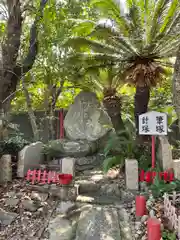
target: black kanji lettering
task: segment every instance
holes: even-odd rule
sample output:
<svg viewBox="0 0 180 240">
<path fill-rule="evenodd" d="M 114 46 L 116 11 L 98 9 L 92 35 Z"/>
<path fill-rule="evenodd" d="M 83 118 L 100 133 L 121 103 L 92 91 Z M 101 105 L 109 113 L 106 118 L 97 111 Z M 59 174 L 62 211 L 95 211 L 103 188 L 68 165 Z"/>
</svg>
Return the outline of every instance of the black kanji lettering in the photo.
<svg viewBox="0 0 180 240">
<path fill-rule="evenodd" d="M 160 126 L 156 126 L 156 132 L 161 133 L 165 132 L 164 131 L 164 126 L 162 125 L 158 125 Z"/>
<path fill-rule="evenodd" d="M 156 118 L 156 122 L 159 126 L 160 125 L 162 124 L 164 119 L 163 116 L 157 116 Z"/>
</svg>

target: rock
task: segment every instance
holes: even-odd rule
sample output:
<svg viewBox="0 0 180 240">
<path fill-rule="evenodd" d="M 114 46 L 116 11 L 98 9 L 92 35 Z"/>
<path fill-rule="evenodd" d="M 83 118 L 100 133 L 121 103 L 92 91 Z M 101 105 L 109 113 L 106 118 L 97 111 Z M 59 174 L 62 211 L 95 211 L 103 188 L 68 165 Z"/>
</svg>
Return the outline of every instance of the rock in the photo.
<svg viewBox="0 0 180 240">
<path fill-rule="evenodd" d="M 18 204 L 20 200 L 19 199 L 11 198 L 9 200 L 8 198 L 5 202 L 5 205 L 7 205 L 11 207 L 16 207 Z"/>
<path fill-rule="evenodd" d="M 141 222 L 144 223 L 148 220 L 148 215 L 143 215 L 141 218 Z"/>
<path fill-rule="evenodd" d="M 19 153 L 18 159 L 18 166 L 17 173 L 18 177 L 19 177 L 23 178 L 26 174 L 29 169 L 34 170 L 32 169 L 37 169 L 38 165 L 43 162 L 43 156 L 42 152 L 43 148 L 43 143 L 41 142 L 36 142 L 24 147 Z"/>
<path fill-rule="evenodd" d="M 155 212 L 152 208 L 149 213 L 149 216 L 152 218 L 156 218 L 155 213 Z"/>
<path fill-rule="evenodd" d="M 99 207 L 101 206 L 97 207 L 94 207 L 91 209 L 86 210 L 82 212 L 81 212 L 77 227 L 76 236 L 75 240 L 86 240 L 105 239 L 109 239 L 114 240 L 121 239 L 119 224 L 118 214 L 115 208 Z"/>
<path fill-rule="evenodd" d="M 0 160 L 0 183 L 11 182 L 12 180 L 12 172 L 11 159 L 11 155 L 3 155 Z"/>
<path fill-rule="evenodd" d="M 95 181 L 93 182 L 98 182 L 102 181 L 105 177 L 104 178 L 104 174 L 101 173 L 97 174 L 98 173 L 94 174 L 91 178 L 91 180 Z"/>
<path fill-rule="evenodd" d="M 67 174 L 71 174 L 73 177 L 75 174 L 75 158 L 67 157 L 62 159 L 61 158 L 62 173 Z"/>
<path fill-rule="evenodd" d="M 126 209 L 123 208 L 123 206 L 121 206 L 117 209 L 119 209 L 118 214 L 119 212 L 119 218 L 120 222 L 126 221 L 124 222 L 129 222 L 129 216 L 126 210 Z"/>
<path fill-rule="evenodd" d="M 68 201 L 64 202 L 66 201 L 61 201 L 59 205 L 57 207 L 56 211 L 57 213 L 66 214 L 67 212 L 75 207 L 75 203 L 71 202 L 72 201 Z"/>
<path fill-rule="evenodd" d="M 12 198 L 18 195 L 17 194 L 15 191 L 10 191 L 6 194 L 8 194 L 8 197 L 12 197 Z"/>
<path fill-rule="evenodd" d="M 24 193 L 22 192 L 18 192 L 17 194 L 16 192 L 16 197 L 19 198 L 23 197 L 24 195 Z"/>
<path fill-rule="evenodd" d="M 48 197 L 48 193 L 44 193 L 32 192 L 31 195 L 31 199 L 36 200 L 42 201 L 46 201 Z"/>
<path fill-rule="evenodd" d="M 23 199 L 22 204 L 25 210 L 32 212 L 34 212 L 40 207 L 31 200 L 24 200 Z"/>
<path fill-rule="evenodd" d="M 131 240 L 133 239 L 133 237 L 131 229 L 131 220 L 130 222 L 129 216 L 126 210 L 122 207 L 121 207 L 118 212 L 119 214 L 119 222 L 121 233 L 121 237 L 122 239 Z"/>
<path fill-rule="evenodd" d="M 52 166 L 54 163 L 54 165 L 58 165 L 59 163 L 59 159 L 53 159 L 51 162 Z"/>
<path fill-rule="evenodd" d="M 119 187 L 117 183 L 112 183 L 114 184 L 103 184 L 101 187 L 101 194 L 111 196 L 113 195 L 114 197 L 114 195 L 120 197 L 121 195 L 121 191 L 120 193 Z"/>
<path fill-rule="evenodd" d="M 63 201 L 67 201 L 69 200 L 74 201 L 76 199 L 77 195 L 77 189 L 76 185 L 74 188 L 74 186 L 64 187 L 59 187 L 59 186 L 55 188 L 53 187 L 51 187 L 49 191 L 51 196 L 56 197 Z"/>
<path fill-rule="evenodd" d="M 53 186 L 53 184 L 51 185 L 46 184 L 44 185 L 27 185 L 27 188 L 33 191 L 45 193 L 48 193 L 51 186 Z"/>
<path fill-rule="evenodd" d="M 134 201 L 135 195 L 131 192 L 126 190 L 120 189 L 121 195 L 121 200 L 125 202 L 132 202 L 133 199 Z"/>
<path fill-rule="evenodd" d="M 115 179 L 119 176 L 120 170 L 121 169 L 109 169 L 106 175 L 109 179 Z"/>
<path fill-rule="evenodd" d="M 125 162 L 126 179 L 126 185 L 127 189 L 132 190 L 138 190 L 139 188 L 139 180 L 138 165 L 138 161 L 134 159 L 126 159 Z"/>
<path fill-rule="evenodd" d="M 82 180 L 80 181 L 78 183 L 78 181 L 75 183 L 79 184 L 79 194 L 82 194 L 90 192 L 96 192 L 100 189 L 100 185 L 94 182 L 95 181 Z"/>
<path fill-rule="evenodd" d="M 82 166 L 83 165 L 94 165 L 95 161 L 97 161 L 97 156 L 95 155 L 91 156 L 84 157 L 78 158 L 76 158 L 76 162 L 75 160 L 76 165 Z"/>
<path fill-rule="evenodd" d="M 0 223 L 4 226 L 10 225 L 16 218 L 18 215 L 18 214 L 10 212 L 6 212 L 2 210 L 0 210 Z"/>
<path fill-rule="evenodd" d="M 49 235 L 49 240 L 68 240 L 72 239 L 73 231 L 73 229 L 70 221 L 66 219 L 63 219 L 61 215 L 57 215 L 54 219 L 51 219 L 48 227 Z"/>
<path fill-rule="evenodd" d="M 171 145 L 169 144 L 168 139 L 166 136 L 159 136 L 158 138 L 159 142 L 158 155 L 158 157 L 160 161 L 161 166 L 163 169 L 163 171 L 165 171 L 173 168 L 173 164 L 172 155 Z"/>
<path fill-rule="evenodd" d="M 83 157 L 77 158 L 76 157 L 75 163 L 75 167 L 77 171 L 83 171 L 92 169 L 96 166 L 101 165 L 104 159 L 104 155 L 102 154 L 95 154 L 97 155 Z"/>
<path fill-rule="evenodd" d="M 138 231 L 141 227 L 141 222 L 137 221 L 136 223 L 135 221 L 135 230 Z"/>
<path fill-rule="evenodd" d="M 73 104 L 70 107 L 64 121 L 64 125 L 66 133 L 69 139 L 73 140 L 77 140 L 81 139 L 82 140 L 95 141 L 106 135 L 112 127 L 112 124 L 110 119 L 108 115 L 103 108 L 97 98 L 96 94 L 91 92 L 81 92 L 75 99 Z"/>
<path fill-rule="evenodd" d="M 97 149 L 97 145 L 95 142 L 85 141 L 87 140 L 81 141 L 83 140 L 76 141 L 72 141 L 65 139 L 60 139 L 56 140 L 50 141 L 48 146 L 49 150 L 49 154 L 54 157 L 83 157 L 88 155 L 92 155 Z"/>
</svg>

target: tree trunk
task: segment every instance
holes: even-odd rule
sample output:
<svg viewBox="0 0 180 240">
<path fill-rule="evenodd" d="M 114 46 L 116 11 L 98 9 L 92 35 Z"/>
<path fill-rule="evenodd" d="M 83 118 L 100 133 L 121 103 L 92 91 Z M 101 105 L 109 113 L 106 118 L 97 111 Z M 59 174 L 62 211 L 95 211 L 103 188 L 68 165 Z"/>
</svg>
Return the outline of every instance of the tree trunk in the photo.
<svg viewBox="0 0 180 240">
<path fill-rule="evenodd" d="M 121 113 L 121 99 L 119 97 L 115 96 L 106 96 L 108 97 L 104 97 L 103 104 L 108 114 L 111 119 L 111 121 L 116 132 L 117 133 L 125 129 L 124 124 L 122 120 Z"/>
<path fill-rule="evenodd" d="M 33 133 L 33 136 L 35 141 L 39 141 L 40 139 L 38 127 L 36 122 L 36 118 L 33 110 L 32 107 L 31 101 L 28 90 L 27 89 L 24 79 L 23 77 L 22 80 L 22 85 L 24 93 L 26 100 L 27 107 L 28 111 L 29 118 L 30 120 Z"/>
<path fill-rule="evenodd" d="M 148 110 L 148 106 L 150 95 L 150 91 L 149 87 L 145 86 L 146 87 L 138 87 L 137 85 L 136 90 L 136 91 L 134 99 L 134 113 L 136 128 L 137 134 L 138 136 L 139 130 L 139 115 L 140 115 L 147 112 Z"/>
<path fill-rule="evenodd" d="M 48 140 L 51 139 L 51 140 L 56 138 L 55 125 L 55 119 L 56 121 L 55 113 L 55 109 L 58 98 L 60 95 L 62 91 L 64 84 L 65 80 L 62 80 L 60 83 L 60 87 L 57 88 L 56 85 L 48 85 L 47 90 L 46 88 L 46 93 L 44 101 L 45 106 L 46 118 L 45 122 L 46 122 L 47 129 L 49 129 L 48 134 Z"/>
<path fill-rule="evenodd" d="M 179 130 L 180 128 L 180 47 L 177 52 L 176 60 L 174 68 L 173 83 L 173 102 L 175 109 L 178 119 Z"/>
<path fill-rule="evenodd" d="M 37 35 L 37 24 L 42 17 L 44 8 L 48 0 L 41 0 L 40 8 L 35 19 L 30 32 L 30 37 L 29 50 L 27 55 L 22 63 L 20 64 L 17 62 L 20 45 L 21 36 L 22 32 L 22 23 L 23 19 L 22 16 L 20 0 L 7 0 L 8 13 L 9 15 L 7 24 L 6 37 L 4 42 L 2 45 L 2 59 L 0 71 L 0 110 L 6 111 L 8 110 L 7 105 L 9 106 L 5 100 L 6 99 L 10 100 L 8 97 L 14 92 L 16 91 L 17 84 L 18 84 L 22 76 L 28 72 L 32 67 L 34 63 L 37 53 L 38 42 Z"/>
</svg>

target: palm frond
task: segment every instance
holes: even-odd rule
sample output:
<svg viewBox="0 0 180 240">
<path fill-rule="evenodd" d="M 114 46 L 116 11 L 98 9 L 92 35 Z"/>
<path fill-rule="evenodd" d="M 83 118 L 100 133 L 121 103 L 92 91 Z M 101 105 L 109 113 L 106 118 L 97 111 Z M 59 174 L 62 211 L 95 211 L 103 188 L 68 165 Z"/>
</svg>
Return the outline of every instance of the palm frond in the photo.
<svg viewBox="0 0 180 240">
<path fill-rule="evenodd" d="M 71 65 L 75 64 L 80 66 L 83 64 L 87 69 L 87 67 L 92 65 L 92 63 L 101 64 L 108 64 L 106 65 L 116 64 L 117 61 L 122 60 L 120 61 L 125 61 L 125 59 L 120 55 L 116 54 L 112 54 L 96 53 L 76 53 L 68 56 L 65 61 L 67 62 L 65 63 Z"/>
<path fill-rule="evenodd" d="M 91 3 L 92 6 L 97 8 L 99 9 L 102 16 L 105 16 L 105 18 L 112 19 L 120 27 L 124 34 L 124 35 L 128 36 L 129 34 L 130 27 L 128 22 L 126 18 L 123 17 L 123 10 L 122 10 L 118 1 L 112 0 L 92 0 Z"/>
<path fill-rule="evenodd" d="M 148 38 L 148 43 L 149 43 L 153 42 L 155 38 L 157 33 L 159 32 L 160 26 L 164 19 L 164 16 L 166 16 L 168 9 L 168 4 L 169 4 L 171 0 L 157 0 L 157 2 L 155 6 L 154 12 L 151 22 L 151 28 Z"/>
<path fill-rule="evenodd" d="M 69 38 L 64 44 L 64 46 L 70 46 L 76 49 L 76 50 L 80 50 L 83 47 L 90 48 L 90 49 L 100 53 L 104 52 L 105 53 L 114 53 L 119 54 L 121 53 L 119 49 L 101 42 L 97 41 L 82 37 L 71 37 L 73 38 Z"/>
</svg>

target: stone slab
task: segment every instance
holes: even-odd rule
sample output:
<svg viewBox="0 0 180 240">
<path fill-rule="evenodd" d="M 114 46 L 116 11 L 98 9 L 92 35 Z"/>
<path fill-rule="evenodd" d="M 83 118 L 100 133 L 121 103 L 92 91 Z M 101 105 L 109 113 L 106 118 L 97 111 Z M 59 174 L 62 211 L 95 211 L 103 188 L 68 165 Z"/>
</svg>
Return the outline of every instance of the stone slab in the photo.
<svg viewBox="0 0 180 240">
<path fill-rule="evenodd" d="M 19 153 L 18 159 L 18 166 L 17 173 L 18 177 L 23 178 L 26 174 L 29 169 L 34 170 L 32 169 L 37 169 L 39 164 L 41 164 L 43 161 L 43 156 L 42 152 L 43 148 L 43 143 L 41 142 L 36 142 L 24 147 Z"/>
<path fill-rule="evenodd" d="M 180 180 L 180 159 L 176 159 L 178 160 L 174 160 L 173 162 L 174 176 L 176 179 Z"/>
<path fill-rule="evenodd" d="M 15 219 L 18 215 L 18 214 L 11 212 L 6 212 L 2 210 L 0 210 L 0 221 L 3 226 L 6 226 L 11 224 Z"/>
<path fill-rule="evenodd" d="M 168 139 L 166 136 L 159 136 L 158 138 L 159 142 L 158 155 L 160 162 L 161 166 L 163 169 L 163 171 L 165 171 L 173 168 L 173 164 L 172 153 L 171 145 L 169 144 Z"/>
<path fill-rule="evenodd" d="M 97 206 L 99 207 L 94 207 L 91 209 L 86 210 L 82 212 L 81 212 L 76 232 L 76 236 L 75 240 L 96 240 L 94 239 L 101 240 L 121 240 L 121 236 L 120 232 L 118 214 L 116 209 L 115 208 L 105 207 Z"/>
<path fill-rule="evenodd" d="M 138 161 L 134 159 L 126 159 L 125 162 L 125 167 L 126 183 L 126 188 L 130 190 L 138 190 L 139 188 L 139 184 L 138 167 Z"/>
<path fill-rule="evenodd" d="M 95 93 L 82 91 L 76 97 L 73 104 L 70 107 L 65 117 L 64 124 L 65 129 L 67 137 L 72 140 L 77 140 L 81 139 L 82 140 L 95 141 L 101 138 L 107 134 L 112 127 L 111 119 L 110 118 L 105 110 L 104 110 Z"/>
<path fill-rule="evenodd" d="M 75 200 L 77 196 L 78 190 L 76 186 L 72 187 L 74 186 L 65 187 L 65 186 L 60 187 L 60 186 L 55 187 L 51 186 L 49 190 L 50 195 L 54 197 L 56 197 L 61 200 L 64 201 L 69 201 L 67 200 L 73 201 Z"/>
<path fill-rule="evenodd" d="M 73 232 L 73 228 L 70 221 L 61 217 L 63 216 L 61 215 L 62 214 L 58 215 L 54 218 L 51 219 L 48 228 L 49 236 L 49 240 L 68 240 L 72 239 Z"/>
</svg>

